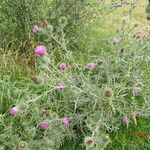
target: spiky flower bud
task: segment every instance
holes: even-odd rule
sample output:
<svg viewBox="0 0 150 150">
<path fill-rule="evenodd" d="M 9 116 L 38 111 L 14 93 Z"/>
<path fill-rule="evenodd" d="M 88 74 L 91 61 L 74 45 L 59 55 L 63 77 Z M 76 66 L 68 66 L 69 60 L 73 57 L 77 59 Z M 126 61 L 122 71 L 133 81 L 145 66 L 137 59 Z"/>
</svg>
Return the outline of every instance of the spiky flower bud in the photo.
<svg viewBox="0 0 150 150">
<path fill-rule="evenodd" d="M 67 68 L 67 64 L 63 63 L 60 63 L 59 66 L 60 70 L 65 70 Z"/>
<path fill-rule="evenodd" d="M 26 149 L 27 147 L 27 143 L 25 141 L 21 141 L 19 145 L 20 145 L 20 148 Z"/>
<path fill-rule="evenodd" d="M 69 121 L 67 117 L 63 117 L 61 120 L 61 122 L 62 122 L 64 126 L 68 126 L 69 125 Z"/>
<path fill-rule="evenodd" d="M 103 144 L 106 144 L 110 142 L 110 140 L 111 140 L 109 135 L 105 135 L 107 136 L 104 136 L 103 140 Z"/>
<path fill-rule="evenodd" d="M 86 137 L 84 140 L 84 145 L 89 148 L 93 147 L 95 143 L 93 138 L 91 137 Z"/>
<path fill-rule="evenodd" d="M 50 63 L 50 59 L 47 57 L 42 57 L 41 60 L 41 62 L 45 64 L 49 64 Z"/>
<path fill-rule="evenodd" d="M 66 25 L 68 20 L 67 17 L 64 16 L 60 18 L 59 21 L 60 25 L 63 25 L 61 24 Z"/>
<path fill-rule="evenodd" d="M 112 89 L 106 89 L 104 95 L 107 97 L 112 97 L 114 93 Z"/>
</svg>

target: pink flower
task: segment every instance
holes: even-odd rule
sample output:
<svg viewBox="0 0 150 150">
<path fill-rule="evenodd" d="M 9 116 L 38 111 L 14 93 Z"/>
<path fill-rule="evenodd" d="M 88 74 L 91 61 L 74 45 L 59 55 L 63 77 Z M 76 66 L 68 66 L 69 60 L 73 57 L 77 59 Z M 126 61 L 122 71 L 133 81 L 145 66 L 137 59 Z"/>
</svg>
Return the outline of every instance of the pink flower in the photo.
<svg viewBox="0 0 150 150">
<path fill-rule="evenodd" d="M 96 66 L 95 65 L 94 63 L 88 63 L 86 66 L 87 68 L 91 70 L 92 69 Z"/>
<path fill-rule="evenodd" d="M 56 89 L 64 89 L 65 87 L 63 83 L 59 83 L 56 87 L 58 88 Z"/>
<path fill-rule="evenodd" d="M 64 126 L 65 126 L 69 125 L 69 121 L 67 117 L 63 117 L 65 118 L 62 118 L 62 122 Z"/>
<path fill-rule="evenodd" d="M 67 64 L 63 63 L 61 63 L 60 62 L 59 67 L 61 70 L 65 70 L 67 68 Z"/>
<path fill-rule="evenodd" d="M 32 30 L 34 33 L 38 32 L 39 28 L 38 25 L 34 25 L 32 29 Z"/>
<path fill-rule="evenodd" d="M 18 107 L 12 107 L 9 112 L 10 114 L 14 116 L 17 115 L 17 114 L 19 111 Z"/>
<path fill-rule="evenodd" d="M 48 123 L 46 121 L 42 121 L 40 124 L 40 126 L 43 130 L 44 129 L 48 128 Z"/>
<path fill-rule="evenodd" d="M 126 117 L 125 117 L 122 122 L 126 125 L 130 124 L 129 123 L 129 119 Z"/>
<path fill-rule="evenodd" d="M 43 55 L 46 53 L 46 47 L 42 45 L 40 45 L 36 47 L 34 51 L 36 53 L 34 54 Z"/>
<path fill-rule="evenodd" d="M 43 23 L 46 27 L 48 25 L 48 21 L 45 19 L 44 18 Z"/>
</svg>

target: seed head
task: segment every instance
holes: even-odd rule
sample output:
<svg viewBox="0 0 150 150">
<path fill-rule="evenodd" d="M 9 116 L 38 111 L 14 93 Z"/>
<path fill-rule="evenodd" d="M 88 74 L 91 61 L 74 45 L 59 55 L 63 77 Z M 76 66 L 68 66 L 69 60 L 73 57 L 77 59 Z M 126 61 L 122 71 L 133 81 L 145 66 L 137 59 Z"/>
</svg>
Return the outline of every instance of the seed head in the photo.
<svg viewBox="0 0 150 150">
<path fill-rule="evenodd" d="M 111 140 L 109 135 L 105 135 L 105 137 L 103 139 L 103 144 L 108 144 L 106 143 L 110 142 L 110 140 Z"/>
<path fill-rule="evenodd" d="M 114 94 L 112 89 L 106 89 L 104 94 L 105 94 L 106 97 L 112 97 L 113 95 Z"/>
<path fill-rule="evenodd" d="M 27 143 L 25 141 L 21 141 L 19 145 L 20 145 L 20 148 L 27 148 Z"/>
<path fill-rule="evenodd" d="M 86 137 L 84 140 L 84 144 L 85 146 L 90 148 L 94 146 L 95 143 L 93 138 L 91 137 Z"/>
</svg>

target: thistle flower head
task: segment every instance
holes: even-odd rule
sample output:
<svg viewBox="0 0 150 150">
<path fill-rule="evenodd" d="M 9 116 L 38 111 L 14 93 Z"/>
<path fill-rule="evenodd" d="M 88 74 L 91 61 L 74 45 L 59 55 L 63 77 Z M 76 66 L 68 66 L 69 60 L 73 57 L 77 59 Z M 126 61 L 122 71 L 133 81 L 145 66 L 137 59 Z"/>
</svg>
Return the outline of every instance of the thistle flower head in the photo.
<svg viewBox="0 0 150 150">
<path fill-rule="evenodd" d="M 84 140 L 84 144 L 85 146 L 90 148 L 94 146 L 95 143 L 93 138 L 91 137 L 86 137 Z"/>
<path fill-rule="evenodd" d="M 88 63 L 86 66 L 87 68 L 91 70 L 92 69 L 96 66 L 95 65 L 94 63 Z"/>
<path fill-rule="evenodd" d="M 12 107 L 9 112 L 10 114 L 14 116 L 17 115 L 18 111 L 19 113 L 19 110 L 17 106 L 13 107 Z"/>
<path fill-rule="evenodd" d="M 63 63 L 61 63 L 60 62 L 59 67 L 61 70 L 65 70 L 67 68 L 67 64 Z"/>
<path fill-rule="evenodd" d="M 106 89 L 104 95 L 107 97 L 112 97 L 114 93 L 112 89 Z"/>
<path fill-rule="evenodd" d="M 42 121 L 40 124 L 40 126 L 43 130 L 44 129 L 48 128 L 48 123 L 46 121 Z"/>
<path fill-rule="evenodd" d="M 34 49 L 35 54 L 39 55 L 43 55 L 46 54 L 46 47 L 43 45 L 38 45 L 40 46 L 36 46 L 35 51 Z"/>
<path fill-rule="evenodd" d="M 38 32 L 39 28 L 38 25 L 34 25 L 32 29 L 32 30 L 34 33 Z"/>
<path fill-rule="evenodd" d="M 65 117 L 61 119 L 62 122 L 64 126 L 65 126 L 69 125 L 69 121 L 67 117 Z"/>
</svg>

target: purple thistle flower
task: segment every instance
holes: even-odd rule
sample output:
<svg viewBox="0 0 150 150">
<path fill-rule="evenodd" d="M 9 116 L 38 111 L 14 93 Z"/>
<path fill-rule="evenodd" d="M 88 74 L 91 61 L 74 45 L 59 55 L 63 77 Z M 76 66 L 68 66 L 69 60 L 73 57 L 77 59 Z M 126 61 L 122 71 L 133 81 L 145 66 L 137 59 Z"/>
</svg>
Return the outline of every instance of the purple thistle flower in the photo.
<svg viewBox="0 0 150 150">
<path fill-rule="evenodd" d="M 38 25 L 34 25 L 32 29 L 32 30 L 34 33 L 38 32 L 39 28 Z"/>
<path fill-rule="evenodd" d="M 39 55 L 43 55 L 46 54 L 46 47 L 43 45 L 38 45 L 40 46 L 36 46 L 35 51 L 34 49 L 35 54 Z"/>
<path fill-rule="evenodd" d="M 9 112 L 10 114 L 14 116 L 18 114 L 17 113 L 19 112 L 19 110 L 17 106 L 16 107 L 12 107 Z"/>
<path fill-rule="evenodd" d="M 86 66 L 87 68 L 91 70 L 92 69 L 96 66 L 95 65 L 94 63 L 88 63 Z"/>
<path fill-rule="evenodd" d="M 61 70 L 65 70 L 67 68 L 67 64 L 63 63 L 61 63 L 60 62 L 59 67 Z"/>
<path fill-rule="evenodd" d="M 69 121 L 67 117 L 65 117 L 61 119 L 62 122 L 64 126 L 65 126 L 69 125 Z"/>
<path fill-rule="evenodd" d="M 44 129 L 48 128 L 48 123 L 46 121 L 42 121 L 40 124 L 40 126 L 43 130 Z"/>
</svg>

